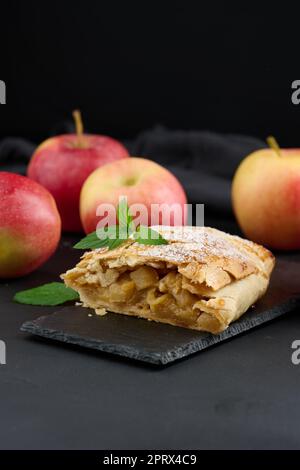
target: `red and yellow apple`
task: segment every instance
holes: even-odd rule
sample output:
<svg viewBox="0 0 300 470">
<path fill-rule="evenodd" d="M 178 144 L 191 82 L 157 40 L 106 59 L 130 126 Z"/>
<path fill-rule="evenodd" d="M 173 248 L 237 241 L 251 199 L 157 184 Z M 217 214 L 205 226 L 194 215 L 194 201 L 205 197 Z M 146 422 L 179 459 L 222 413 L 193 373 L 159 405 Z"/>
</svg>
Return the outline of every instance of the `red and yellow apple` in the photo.
<svg viewBox="0 0 300 470">
<path fill-rule="evenodd" d="M 110 162 L 128 157 L 129 155 L 126 149 L 121 143 L 114 139 L 107 136 L 97 135 L 83 134 L 83 128 L 80 113 L 75 110 L 74 115 L 76 124 L 77 134 L 61 135 L 48 139 L 39 146 L 34 153 L 30 162 L 27 173 L 28 177 L 38 182 L 48 189 L 54 197 L 62 220 L 62 227 L 64 231 L 82 231 L 82 227 L 79 214 L 79 198 L 82 185 L 91 172 L 97 168 Z"/>
<path fill-rule="evenodd" d="M 44 187 L 29 178 L 12 173 L 0 172 L 0 278 L 9 278 L 18 277 L 30 273 L 46 261 L 53 253 L 57 247 L 61 233 L 61 220 L 53 197 Z"/>
<path fill-rule="evenodd" d="M 82 188 L 80 199 L 80 213 L 83 226 L 86 233 L 94 231 L 100 221 L 100 214 L 98 209 L 101 204 L 112 205 L 116 208 L 119 202 L 119 197 L 126 196 L 128 206 L 138 205 L 142 204 L 146 207 L 148 216 L 146 221 L 142 222 L 150 225 L 153 221 L 151 209 L 151 204 L 162 205 L 162 211 L 158 215 L 158 220 L 154 220 L 156 224 L 166 223 L 165 215 L 167 217 L 170 210 L 170 219 L 166 222 L 170 225 L 181 225 L 185 223 L 187 214 L 184 206 L 187 201 L 185 192 L 180 183 L 174 175 L 166 169 L 155 162 L 142 158 L 130 157 L 132 158 L 117 161 L 106 165 L 94 171 L 87 179 Z"/>
<path fill-rule="evenodd" d="M 245 235 L 252 240 L 275 249 L 287 250 L 300 248 L 300 149 L 280 149 L 271 138 L 272 148 L 266 148 L 252 153 L 242 161 L 235 174 L 232 186 L 232 196 L 233 208 L 238 222 Z"/>
</svg>

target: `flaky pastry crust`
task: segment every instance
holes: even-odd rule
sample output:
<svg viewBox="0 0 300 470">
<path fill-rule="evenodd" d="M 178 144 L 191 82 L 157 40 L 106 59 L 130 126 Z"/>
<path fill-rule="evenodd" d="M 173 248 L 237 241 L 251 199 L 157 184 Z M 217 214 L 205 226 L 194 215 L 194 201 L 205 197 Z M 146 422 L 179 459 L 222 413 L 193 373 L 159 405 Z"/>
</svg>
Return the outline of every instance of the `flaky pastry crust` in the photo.
<svg viewBox="0 0 300 470">
<path fill-rule="evenodd" d="M 141 245 L 132 240 L 126 242 L 118 248 L 110 251 L 106 247 L 85 253 L 76 267 L 66 272 L 62 277 L 67 285 L 78 292 L 84 305 L 95 309 L 96 313 L 103 314 L 103 309 L 122 314 L 136 316 L 146 319 L 216 334 L 226 329 L 230 323 L 237 319 L 266 292 L 275 262 L 274 256 L 267 249 L 250 241 L 207 227 L 151 227 L 159 232 L 170 243 L 166 245 Z"/>
</svg>

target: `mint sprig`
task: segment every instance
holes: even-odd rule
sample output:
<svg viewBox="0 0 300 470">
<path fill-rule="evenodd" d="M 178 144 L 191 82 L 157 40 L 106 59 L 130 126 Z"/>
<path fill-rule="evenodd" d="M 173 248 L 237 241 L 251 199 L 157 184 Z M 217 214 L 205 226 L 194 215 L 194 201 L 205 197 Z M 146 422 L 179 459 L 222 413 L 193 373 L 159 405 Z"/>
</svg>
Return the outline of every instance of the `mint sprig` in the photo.
<svg viewBox="0 0 300 470">
<path fill-rule="evenodd" d="M 158 232 L 154 230 L 150 227 L 140 225 L 140 226 L 137 227 L 136 231 L 133 235 L 133 239 L 140 244 L 147 245 L 155 245 L 168 244 L 168 241 L 162 237 L 162 235 Z"/>
<path fill-rule="evenodd" d="M 130 213 L 129 208 L 127 204 L 127 199 L 126 197 L 122 197 L 118 205 L 117 209 L 117 213 L 118 223 L 120 227 L 123 227 L 128 229 L 131 225 L 133 221 L 132 217 Z"/>
<path fill-rule="evenodd" d="M 26 290 L 21 291 L 16 293 L 13 300 L 19 303 L 23 304 L 45 306 L 55 306 L 63 304 L 68 301 L 72 301 L 79 300 L 79 294 L 72 289 L 66 286 L 61 282 L 52 282 L 38 287 Z"/>
<path fill-rule="evenodd" d="M 94 249 L 108 246 L 110 250 L 118 246 L 118 242 L 122 243 L 128 239 L 128 235 L 126 227 L 120 227 L 115 225 L 99 229 L 96 231 L 89 234 L 81 240 L 76 244 L 75 243 L 74 248 L 79 249 Z"/>
<path fill-rule="evenodd" d="M 102 228 L 89 234 L 77 243 L 73 248 L 80 249 L 93 249 L 107 247 L 111 250 L 116 248 L 132 237 L 137 243 L 145 245 L 157 245 L 168 244 L 168 241 L 158 232 L 149 227 L 141 225 L 135 227 L 133 220 L 128 208 L 126 198 L 122 198 L 118 206 L 117 211 L 118 221 L 119 225 Z"/>
</svg>

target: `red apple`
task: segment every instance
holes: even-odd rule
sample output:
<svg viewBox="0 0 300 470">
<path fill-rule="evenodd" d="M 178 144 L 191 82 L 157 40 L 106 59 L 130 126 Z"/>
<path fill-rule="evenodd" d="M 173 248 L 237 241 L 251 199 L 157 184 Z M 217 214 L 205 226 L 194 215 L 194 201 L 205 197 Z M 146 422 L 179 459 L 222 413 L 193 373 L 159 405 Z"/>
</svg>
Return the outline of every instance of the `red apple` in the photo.
<svg viewBox="0 0 300 470">
<path fill-rule="evenodd" d="M 74 116 L 77 130 L 77 134 L 61 135 L 48 139 L 39 146 L 33 155 L 29 165 L 27 175 L 32 179 L 38 182 L 48 189 L 55 198 L 62 221 L 62 227 L 64 231 L 82 231 L 82 227 L 79 214 L 79 198 L 82 185 L 91 172 L 105 164 L 129 156 L 127 150 L 121 143 L 114 139 L 106 136 L 83 134 L 83 128 L 79 111 L 75 111 Z"/>
<path fill-rule="evenodd" d="M 0 172 L 0 278 L 10 278 L 22 276 L 34 270 L 46 261 L 54 252 L 60 239 L 61 229 L 61 220 L 54 199 L 50 193 L 39 184 L 29 178 L 12 173 Z"/>
<path fill-rule="evenodd" d="M 239 224 L 246 236 L 254 241 L 268 246 L 272 248 L 286 250 L 300 248 L 300 149 L 279 149 L 274 140 L 270 139 L 271 148 L 267 148 L 254 152 L 244 159 L 238 168 L 233 179 L 232 192 L 233 208 Z"/>
<path fill-rule="evenodd" d="M 187 201 L 185 191 L 175 176 L 166 169 L 154 162 L 143 158 L 136 158 L 132 157 L 129 159 L 116 161 L 94 171 L 87 179 L 82 188 L 80 199 L 80 213 L 83 226 L 86 233 L 94 231 L 100 221 L 99 212 L 97 216 L 97 209 L 100 204 L 111 204 L 116 208 L 119 202 L 120 196 L 126 196 L 129 207 L 135 204 L 142 204 L 146 207 L 148 215 L 147 220 L 140 222 L 154 225 L 158 224 L 177 225 L 181 225 L 185 223 L 187 214 L 184 206 Z M 164 204 L 163 213 L 159 213 L 159 219 L 151 220 L 151 204 Z M 170 208 L 170 220 L 167 220 L 169 210 Z"/>
</svg>

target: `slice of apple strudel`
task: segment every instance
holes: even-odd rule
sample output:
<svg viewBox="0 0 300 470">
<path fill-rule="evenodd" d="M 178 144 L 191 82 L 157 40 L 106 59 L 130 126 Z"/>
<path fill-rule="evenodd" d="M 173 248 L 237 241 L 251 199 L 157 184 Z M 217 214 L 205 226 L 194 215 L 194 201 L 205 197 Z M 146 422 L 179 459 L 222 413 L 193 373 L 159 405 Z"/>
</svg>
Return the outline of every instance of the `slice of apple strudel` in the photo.
<svg viewBox="0 0 300 470">
<path fill-rule="evenodd" d="M 92 308 L 100 315 L 109 311 L 192 329 L 206 331 L 216 334 L 226 329 L 230 323 L 237 319 L 266 292 L 275 262 L 273 255 L 265 248 L 250 241 L 207 227 L 158 227 L 152 227 L 161 234 L 169 243 L 162 245 L 142 245 L 130 239 L 114 250 L 103 248 L 85 253 L 78 265 L 61 276 L 66 285 L 77 291 L 84 306 Z"/>
</svg>

